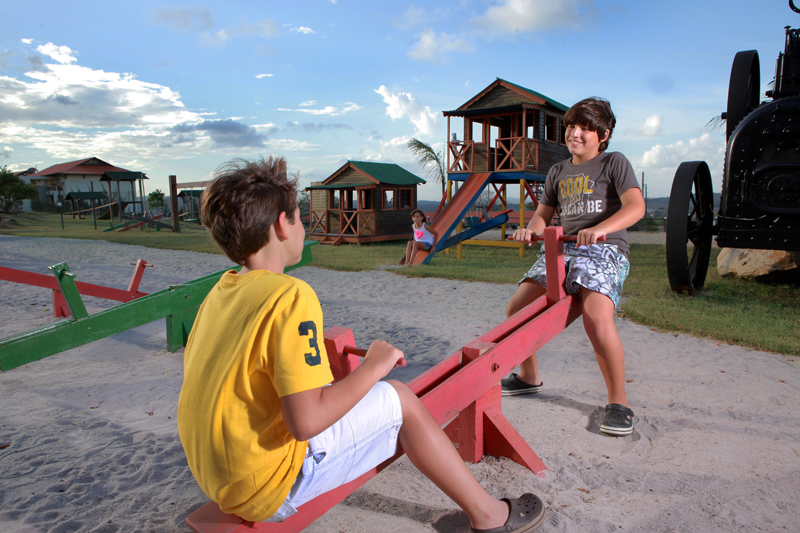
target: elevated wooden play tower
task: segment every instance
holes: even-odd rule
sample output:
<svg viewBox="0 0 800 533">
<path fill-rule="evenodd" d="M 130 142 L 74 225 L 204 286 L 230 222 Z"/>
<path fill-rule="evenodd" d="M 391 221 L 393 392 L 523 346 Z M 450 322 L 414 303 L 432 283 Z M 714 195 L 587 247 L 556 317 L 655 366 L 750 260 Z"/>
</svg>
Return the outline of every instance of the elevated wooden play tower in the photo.
<svg viewBox="0 0 800 533">
<path fill-rule="evenodd" d="M 446 198 L 431 224 L 441 237 L 429 253 L 416 253 L 414 264 L 428 263 L 435 253 L 455 245 L 460 259 L 463 244 L 498 246 L 518 248 L 522 258 L 524 248 L 522 243 L 505 241 L 505 226 L 509 221 L 507 206 L 507 186 L 514 183 L 520 187 L 520 211 L 510 222 L 523 226 L 531 219 L 532 211 L 526 216 L 525 203 L 528 199 L 538 206 L 537 191 L 543 184 L 551 165 L 570 157 L 564 138 L 563 117 L 568 107 L 537 92 L 499 78 L 456 110 L 442 112 L 447 119 L 447 168 L 448 178 Z M 499 202 L 503 212 L 462 232 L 462 221 L 480 195 L 488 186 L 493 194 L 485 211 L 491 214 L 491 208 Z M 476 240 L 471 238 L 496 226 L 502 226 L 501 241 Z M 460 135 L 454 131 L 451 122 L 453 118 L 462 118 L 463 126 Z"/>
</svg>

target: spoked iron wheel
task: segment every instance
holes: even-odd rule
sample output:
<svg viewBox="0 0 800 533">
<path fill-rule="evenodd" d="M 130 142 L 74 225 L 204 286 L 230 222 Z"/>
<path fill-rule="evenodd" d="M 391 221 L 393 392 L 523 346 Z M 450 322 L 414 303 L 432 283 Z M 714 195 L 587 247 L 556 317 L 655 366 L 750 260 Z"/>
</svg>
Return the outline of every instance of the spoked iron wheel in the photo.
<svg viewBox="0 0 800 533">
<path fill-rule="evenodd" d="M 676 173 L 670 195 L 667 218 L 666 250 L 668 275 L 671 288 L 676 292 L 693 294 L 703 288 L 708 267 L 714 227 L 713 194 L 710 171 L 706 163 L 701 161 L 681 163 Z M 687 248 L 689 241 L 693 246 L 692 256 L 689 260 Z"/>
<path fill-rule="evenodd" d="M 729 84 L 726 118 L 726 142 L 745 116 L 759 105 L 760 89 L 760 65 L 757 50 L 737 52 L 733 62 Z"/>
</svg>

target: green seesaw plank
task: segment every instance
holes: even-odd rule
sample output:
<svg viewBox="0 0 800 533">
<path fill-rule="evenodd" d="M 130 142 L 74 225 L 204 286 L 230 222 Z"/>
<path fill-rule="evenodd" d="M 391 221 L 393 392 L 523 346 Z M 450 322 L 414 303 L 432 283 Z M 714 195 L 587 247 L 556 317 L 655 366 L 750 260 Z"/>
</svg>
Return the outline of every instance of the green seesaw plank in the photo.
<svg viewBox="0 0 800 533">
<path fill-rule="evenodd" d="M 63 321 L 20 334 L 0 339 L 0 371 L 6 371 L 60 352 L 98 340 L 148 323 L 158 319 L 175 315 L 178 320 L 169 320 L 168 345 L 176 350 L 176 337 L 183 346 L 193 321 L 192 310 L 198 307 L 222 275 L 227 269 L 222 271 L 136 299 L 86 317 Z M 317 241 L 306 241 L 301 261 L 296 265 L 289 267 L 286 272 L 308 264 L 312 261 L 311 246 L 316 245 Z M 179 328 L 171 327 L 179 323 Z M 180 331 L 175 333 L 169 329 Z"/>
</svg>

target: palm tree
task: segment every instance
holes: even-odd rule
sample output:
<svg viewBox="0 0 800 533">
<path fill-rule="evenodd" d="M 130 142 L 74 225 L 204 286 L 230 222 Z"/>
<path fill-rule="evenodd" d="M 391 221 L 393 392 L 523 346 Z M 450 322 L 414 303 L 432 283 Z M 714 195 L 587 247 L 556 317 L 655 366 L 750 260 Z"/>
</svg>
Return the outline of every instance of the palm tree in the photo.
<svg viewBox="0 0 800 533">
<path fill-rule="evenodd" d="M 431 145 L 416 138 L 411 138 L 407 144 L 419 164 L 426 169 L 428 173 L 435 181 L 440 183 L 442 191 L 444 197 L 445 191 L 446 175 L 442 152 L 436 152 Z"/>
</svg>

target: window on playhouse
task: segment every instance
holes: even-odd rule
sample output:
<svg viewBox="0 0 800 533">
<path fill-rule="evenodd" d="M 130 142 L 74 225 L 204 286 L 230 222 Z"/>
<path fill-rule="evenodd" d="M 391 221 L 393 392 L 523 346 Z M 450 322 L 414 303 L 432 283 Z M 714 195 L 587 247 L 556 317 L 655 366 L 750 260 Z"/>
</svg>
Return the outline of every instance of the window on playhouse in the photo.
<svg viewBox="0 0 800 533">
<path fill-rule="evenodd" d="M 564 121 L 561 121 L 560 126 L 560 143 L 562 144 L 566 144 L 566 127 L 563 122 Z"/>
<path fill-rule="evenodd" d="M 539 139 L 539 110 L 533 110 L 526 118 L 526 136 L 531 139 Z"/>
<path fill-rule="evenodd" d="M 411 209 L 412 205 L 412 193 L 413 193 L 412 189 L 400 189 L 399 208 L 402 209 Z"/>
<path fill-rule="evenodd" d="M 545 114 L 545 140 L 555 142 L 557 142 L 557 117 L 551 115 Z"/>
<path fill-rule="evenodd" d="M 395 209 L 395 189 L 385 189 L 383 192 L 383 210 L 390 210 Z"/>
<path fill-rule="evenodd" d="M 471 135 L 470 140 L 476 143 L 483 143 L 483 125 L 481 122 L 477 122 L 469 121 Z"/>
<path fill-rule="evenodd" d="M 340 199 L 339 190 L 330 190 L 329 193 L 329 209 L 339 209 L 340 203 Z"/>
<path fill-rule="evenodd" d="M 342 190 L 343 202 L 343 210 L 356 210 L 357 208 L 355 201 L 354 190 Z"/>
<path fill-rule="evenodd" d="M 359 197 L 359 205 L 362 210 L 372 210 L 372 203 L 373 191 L 370 189 L 363 189 L 358 191 Z"/>
</svg>

